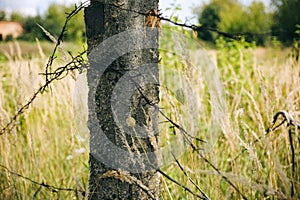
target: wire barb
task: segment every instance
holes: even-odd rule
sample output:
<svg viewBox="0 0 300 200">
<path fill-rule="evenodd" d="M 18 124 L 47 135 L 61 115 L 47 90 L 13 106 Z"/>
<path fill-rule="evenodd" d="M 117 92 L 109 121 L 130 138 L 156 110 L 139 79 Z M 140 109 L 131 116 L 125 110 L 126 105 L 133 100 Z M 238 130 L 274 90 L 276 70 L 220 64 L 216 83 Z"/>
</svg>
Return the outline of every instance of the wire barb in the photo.
<svg viewBox="0 0 300 200">
<path fill-rule="evenodd" d="M 76 195 L 78 191 L 77 189 L 69 188 L 55 187 L 57 186 L 50 185 L 46 183 L 42 182 L 38 182 L 28 177 L 22 175 L 18 173 L 11 170 L 5 166 L 4 166 L 0 164 L 0 167 L 5 170 L 1 170 L 7 172 L 11 174 L 19 177 L 36 185 L 39 185 L 40 187 L 35 193 L 37 193 L 40 189 L 42 187 L 43 187 L 54 193 L 58 193 L 58 191 L 67 191 L 74 192 Z"/>
</svg>

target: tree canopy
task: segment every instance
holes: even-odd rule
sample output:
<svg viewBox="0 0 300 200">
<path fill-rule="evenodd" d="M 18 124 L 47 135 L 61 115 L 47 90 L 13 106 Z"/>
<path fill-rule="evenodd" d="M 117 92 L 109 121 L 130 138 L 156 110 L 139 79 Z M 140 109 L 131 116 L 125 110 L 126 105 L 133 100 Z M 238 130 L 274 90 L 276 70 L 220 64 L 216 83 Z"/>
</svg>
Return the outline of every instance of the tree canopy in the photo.
<svg viewBox="0 0 300 200">
<path fill-rule="evenodd" d="M 274 17 L 274 24 L 273 29 L 274 35 L 278 36 L 278 39 L 284 43 L 288 44 L 292 43 L 294 39 L 297 39 L 296 29 L 297 31 L 296 25 L 300 23 L 300 0 L 272 0 L 272 3 L 276 9 L 275 8 Z"/>
<path fill-rule="evenodd" d="M 273 9 L 268 10 L 262 1 L 253 1 L 250 5 L 246 6 L 235 0 L 212 0 L 202 5 L 200 8 L 193 10 L 198 16 L 199 25 L 206 27 L 216 28 L 224 32 L 244 36 L 248 40 L 254 41 L 260 45 L 264 45 L 270 37 L 277 37 L 283 44 L 291 44 L 296 37 L 295 33 L 297 24 L 300 24 L 300 0 L 291 0 L 287 1 L 283 0 L 272 0 Z M 217 35 L 210 32 L 199 32 L 198 34 L 199 38 L 208 41 L 214 42 L 217 36 Z"/>
<path fill-rule="evenodd" d="M 217 28 L 220 21 L 220 11 L 221 7 L 215 2 L 213 2 L 209 4 L 205 4 L 202 9 L 202 11 L 199 15 L 198 20 L 200 24 L 206 27 Z M 198 37 L 205 40 L 212 41 L 214 38 L 212 33 L 208 31 L 201 31 L 203 32 L 198 32 Z"/>
<path fill-rule="evenodd" d="M 18 12 L 11 12 L 9 19 L 4 11 L 0 11 L 0 20 L 5 20 L 7 19 L 13 21 L 17 21 L 23 24 L 24 33 L 19 39 L 34 41 L 36 37 L 41 40 L 49 40 L 48 37 L 38 25 L 42 26 L 42 27 L 52 35 L 58 37 L 63 26 L 67 15 L 70 12 L 74 9 L 74 6 L 67 6 L 55 3 L 51 3 L 46 12 L 42 15 L 39 14 L 35 16 L 24 16 Z M 83 17 L 83 12 L 79 12 L 78 14 L 71 19 L 67 28 L 67 32 L 65 34 L 65 40 L 69 40 L 81 42 L 84 38 L 85 31 L 85 27 Z"/>
<path fill-rule="evenodd" d="M 275 37 L 284 44 L 289 45 L 300 35 L 295 33 L 297 30 L 296 25 L 300 23 L 300 0 L 271 0 L 272 9 L 267 9 L 265 4 L 258 0 L 253 1 L 250 5 L 246 6 L 242 4 L 237 0 L 211 0 L 194 9 L 194 13 L 198 15 L 198 21 L 201 26 L 213 28 L 227 33 L 244 36 L 247 40 L 254 41 L 259 45 L 265 45 L 271 37 Z M 24 28 L 24 34 L 20 39 L 29 40 L 33 40 L 36 38 L 50 40 L 37 24 L 45 28 L 48 32 L 57 37 L 64 23 L 67 13 L 73 10 L 74 6 L 68 6 L 52 2 L 45 13 L 34 16 L 24 16 L 17 12 L 12 12 L 9 17 L 3 10 L 0 10 L 0 20 L 9 20 L 21 22 Z M 83 12 L 79 12 L 70 22 L 65 35 L 65 40 L 82 41 L 85 33 L 85 27 L 83 17 Z M 203 40 L 215 43 L 218 35 L 203 29 L 198 32 L 198 37 Z"/>
</svg>

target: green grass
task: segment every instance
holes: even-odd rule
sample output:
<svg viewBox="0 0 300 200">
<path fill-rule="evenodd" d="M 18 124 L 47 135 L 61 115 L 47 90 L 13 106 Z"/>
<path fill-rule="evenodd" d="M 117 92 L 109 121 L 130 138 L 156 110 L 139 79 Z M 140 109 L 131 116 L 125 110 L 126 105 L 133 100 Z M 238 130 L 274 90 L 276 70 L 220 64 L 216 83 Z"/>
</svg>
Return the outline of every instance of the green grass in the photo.
<svg viewBox="0 0 300 200">
<path fill-rule="evenodd" d="M 221 129 L 217 129 L 219 134 L 217 142 L 209 149 L 201 142 L 193 141 L 195 146 L 205 149 L 201 153 L 249 199 L 291 199 L 291 181 L 294 180 L 294 199 L 300 198 L 299 133 L 293 134 L 296 157 L 296 165 L 294 175 L 291 169 L 291 152 L 288 134 L 288 127 L 283 126 L 267 135 L 265 131 L 272 123 L 273 115 L 280 110 L 287 110 L 297 119 L 299 115 L 300 92 L 299 63 L 295 63 L 289 56 L 290 49 L 248 48 L 237 46 L 232 52 L 225 48 L 209 51 L 218 62 L 220 76 L 226 95 L 227 114 L 224 119 Z M 87 190 L 88 174 L 88 151 L 80 152 L 86 146 L 78 140 L 72 98 L 75 81 L 71 75 L 52 85 L 48 92 L 43 93 L 16 122 L 16 126 L 11 133 L 0 136 L 0 164 L 15 172 L 38 182 L 58 187 Z M 162 85 L 172 88 L 175 92 L 162 91 L 161 105 L 165 113 L 201 139 L 208 140 L 212 122 L 209 90 L 205 81 L 200 73 L 183 60 L 168 52 L 161 52 L 162 61 L 160 79 Z M 0 123 L 1 127 L 5 124 L 44 81 L 44 77 L 38 74 L 43 71 L 53 44 L 47 43 L 35 44 L 19 43 L 0 43 L 0 50 L 5 49 L 0 54 Z M 211 199 L 241 199 L 240 195 L 206 162 L 189 147 L 178 159 L 188 174 Z M 76 192 L 68 191 L 55 192 L 9 172 L 0 166 L 0 199 L 76 199 Z M 196 199 L 193 195 L 161 176 L 161 199 Z M 170 164 L 163 167 L 163 171 L 195 192 L 199 193 L 172 159 Z M 177 136 L 167 123 L 160 126 L 162 144 L 165 145 Z M 203 52 L 193 49 L 191 56 L 195 63 L 201 62 Z M 191 115 L 192 104 L 196 99 L 199 104 L 199 115 Z M 54 68 L 66 62 L 59 53 Z M 75 53 L 79 47 L 71 44 L 65 44 Z M 166 44 L 163 49 L 173 49 Z M 230 60 L 228 54 L 237 59 Z M 188 92 L 183 94 L 180 88 Z M 199 129 L 192 132 L 194 126 Z"/>
</svg>

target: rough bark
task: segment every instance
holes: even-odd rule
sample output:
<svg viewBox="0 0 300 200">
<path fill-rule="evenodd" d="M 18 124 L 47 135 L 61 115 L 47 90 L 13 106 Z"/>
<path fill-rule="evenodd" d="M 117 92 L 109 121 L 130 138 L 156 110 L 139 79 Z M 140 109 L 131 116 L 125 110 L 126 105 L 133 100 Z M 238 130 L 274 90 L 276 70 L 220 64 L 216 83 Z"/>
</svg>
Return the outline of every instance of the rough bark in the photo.
<svg viewBox="0 0 300 200">
<path fill-rule="evenodd" d="M 90 158 L 89 199 L 158 199 L 159 176 L 155 170 L 151 170 L 149 166 L 156 168 L 159 163 L 159 155 L 154 153 L 157 149 L 157 135 L 158 113 L 153 105 L 159 102 L 159 93 L 157 85 L 144 83 L 150 78 L 158 80 L 158 70 L 157 66 L 158 60 L 158 33 L 155 29 L 149 34 L 144 32 L 144 40 L 155 44 L 148 45 L 142 44 L 146 41 L 135 41 L 134 44 L 140 47 L 120 56 L 107 66 L 101 59 L 95 58 L 95 54 L 91 53 L 104 41 L 124 31 L 133 30 L 132 38 L 144 31 L 146 16 L 132 12 L 132 10 L 145 13 L 153 9 L 158 9 L 158 0 L 125 0 L 121 1 L 111 0 L 92 0 L 90 5 L 85 11 L 85 19 L 88 42 L 90 66 L 88 68 L 87 75 L 89 87 L 89 113 L 90 145 Z M 128 102 L 124 101 L 128 98 L 128 91 L 117 89 L 118 83 L 124 79 L 129 83 L 129 87 L 136 87 Z M 103 48 L 113 53 L 113 46 L 102 45 L 100 51 L 103 52 Z M 121 111 L 115 110 L 111 107 L 130 108 L 126 114 L 120 112 L 126 112 L 126 109 Z M 122 158 L 118 153 L 121 149 L 125 155 L 133 155 L 129 158 Z M 104 135 L 99 134 L 99 130 L 95 126 L 95 121 L 102 130 Z M 148 63 L 153 63 L 147 67 L 140 67 Z M 126 121 L 125 127 L 121 120 Z M 122 51 L 122 49 L 115 49 L 115 51 Z M 120 119 L 126 115 L 127 119 Z M 147 131 L 143 133 L 144 127 Z M 142 127 L 140 131 L 137 127 Z M 117 98 L 115 93 L 117 91 Z"/>
</svg>

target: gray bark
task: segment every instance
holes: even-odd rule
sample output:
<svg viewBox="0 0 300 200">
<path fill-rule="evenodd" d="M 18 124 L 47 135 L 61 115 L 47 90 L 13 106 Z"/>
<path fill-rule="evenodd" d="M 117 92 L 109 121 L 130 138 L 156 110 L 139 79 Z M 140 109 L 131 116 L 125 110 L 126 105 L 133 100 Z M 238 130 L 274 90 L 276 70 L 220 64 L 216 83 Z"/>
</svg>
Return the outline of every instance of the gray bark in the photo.
<svg viewBox="0 0 300 200">
<path fill-rule="evenodd" d="M 158 78 L 158 30 L 145 31 L 145 16 L 132 11 L 132 10 L 144 13 L 153 9 L 158 9 L 158 0 L 125 0 L 121 1 L 113 0 L 92 0 L 90 6 L 84 10 L 89 52 L 88 56 L 90 64 L 87 71 L 89 90 L 89 118 L 88 122 L 90 133 L 90 158 L 89 199 L 158 199 L 159 191 L 159 177 L 155 169 L 159 164 L 159 156 L 157 152 L 157 139 L 158 113 L 155 107 L 159 100 L 159 94 L 158 85 L 154 83 Z M 120 47 L 113 45 L 121 43 L 118 38 L 112 37 L 128 30 L 133 30 L 130 35 L 126 35 L 123 39 L 131 42 Z M 119 52 L 118 57 L 114 59 L 115 52 Z M 129 94 L 130 93 L 129 101 L 126 100 Z M 132 93 L 128 92 L 134 87 Z M 122 80 L 125 84 L 119 84 Z M 128 52 L 123 55 L 122 51 Z M 108 40 L 113 43 L 104 42 Z M 109 59 L 113 59 L 110 64 Z M 106 56 L 106 59 L 101 59 Z"/>
</svg>

